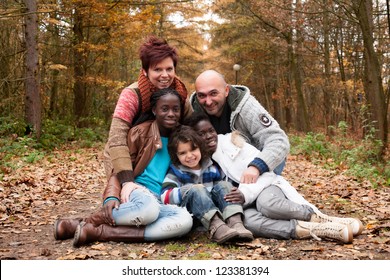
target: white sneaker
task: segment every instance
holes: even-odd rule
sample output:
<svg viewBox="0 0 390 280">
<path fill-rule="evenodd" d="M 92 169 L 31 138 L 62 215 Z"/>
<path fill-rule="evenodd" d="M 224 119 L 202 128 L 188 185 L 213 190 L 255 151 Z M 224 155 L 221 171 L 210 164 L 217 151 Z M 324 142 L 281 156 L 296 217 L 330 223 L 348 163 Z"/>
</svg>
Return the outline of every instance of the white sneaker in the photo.
<svg viewBox="0 0 390 280">
<path fill-rule="evenodd" d="M 327 238 L 336 240 L 340 241 L 344 243 L 351 243 L 353 239 L 352 229 L 351 229 L 350 225 L 346 225 L 333 222 L 323 223 L 310 222 L 298 221 L 296 229 L 296 236 L 300 239 L 312 237 L 317 240 L 321 240 L 321 238 Z"/>
<path fill-rule="evenodd" d="M 353 234 L 353 236 L 356 236 L 360 234 L 363 230 L 363 226 L 362 222 L 358 219 L 354 218 L 342 218 L 331 216 L 321 213 L 316 213 L 312 215 L 310 222 L 325 223 L 330 222 L 342 224 L 351 226 Z"/>
</svg>

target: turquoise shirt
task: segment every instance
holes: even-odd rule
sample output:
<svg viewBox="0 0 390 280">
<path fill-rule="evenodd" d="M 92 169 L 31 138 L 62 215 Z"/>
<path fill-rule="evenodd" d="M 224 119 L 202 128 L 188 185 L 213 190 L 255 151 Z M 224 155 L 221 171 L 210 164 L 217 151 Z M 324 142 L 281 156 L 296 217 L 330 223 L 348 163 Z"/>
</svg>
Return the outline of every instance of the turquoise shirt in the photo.
<svg viewBox="0 0 390 280">
<path fill-rule="evenodd" d="M 135 178 L 135 182 L 146 187 L 152 192 L 160 199 L 160 195 L 162 187 L 163 182 L 170 164 L 171 163 L 170 158 L 167 147 L 168 143 L 168 137 L 161 137 L 162 144 L 162 148 L 157 150 L 155 154 L 150 162 L 143 172 Z"/>
</svg>

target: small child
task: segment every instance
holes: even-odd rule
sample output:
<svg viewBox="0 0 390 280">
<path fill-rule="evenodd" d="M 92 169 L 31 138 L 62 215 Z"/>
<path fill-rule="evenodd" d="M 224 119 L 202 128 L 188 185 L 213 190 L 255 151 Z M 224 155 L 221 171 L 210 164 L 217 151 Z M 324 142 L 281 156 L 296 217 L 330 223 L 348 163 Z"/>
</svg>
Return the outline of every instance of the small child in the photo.
<svg viewBox="0 0 390 280">
<path fill-rule="evenodd" d="M 192 128 L 188 126 L 182 126 L 173 132 L 169 140 L 168 149 L 172 162 L 163 183 L 163 189 L 161 195 L 161 199 L 164 204 L 175 204 L 186 207 L 204 226 L 209 232 L 211 240 L 221 244 L 233 239 L 249 240 L 253 240 L 253 234 L 243 226 L 242 216 L 243 210 L 241 204 L 227 202 L 224 197 L 231 191 L 232 185 L 226 181 L 221 181 L 222 175 L 218 166 L 214 164 L 206 150 L 202 140 Z"/>
</svg>

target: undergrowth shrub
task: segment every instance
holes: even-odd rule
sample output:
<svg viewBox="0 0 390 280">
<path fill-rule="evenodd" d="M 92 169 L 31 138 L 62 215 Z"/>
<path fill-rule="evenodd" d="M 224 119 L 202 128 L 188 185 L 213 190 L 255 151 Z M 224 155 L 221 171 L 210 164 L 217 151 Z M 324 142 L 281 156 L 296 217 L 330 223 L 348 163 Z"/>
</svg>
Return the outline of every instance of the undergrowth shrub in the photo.
<svg viewBox="0 0 390 280">
<path fill-rule="evenodd" d="M 48 120 L 45 120 L 42 125 L 42 132 L 39 140 L 30 135 L 24 135 L 26 128 L 25 123 L 21 121 L 13 121 L 8 118 L 1 118 L 0 129 L 0 178 L 3 171 L 10 169 L 15 169 L 16 167 L 11 160 L 16 157 L 20 158 L 27 163 L 33 163 L 40 160 L 53 149 L 60 149 L 70 144 L 75 148 L 80 148 L 91 147 L 107 139 L 108 133 L 106 127 L 86 128 L 77 128 L 64 122 Z"/>
<path fill-rule="evenodd" d="M 326 139 L 325 135 L 320 133 L 316 134 L 312 132 L 308 132 L 304 137 L 295 135 L 290 136 L 291 148 L 291 154 L 296 154 L 294 155 L 300 154 L 311 160 L 320 160 L 328 157 L 330 153 L 330 145 Z"/>
<path fill-rule="evenodd" d="M 294 135 L 290 137 L 291 149 L 290 153 L 293 155 L 303 155 L 308 159 L 315 163 L 320 163 L 326 168 L 333 169 L 340 169 L 348 175 L 353 176 L 359 180 L 368 179 L 374 187 L 381 185 L 390 186 L 390 166 L 388 160 L 381 161 L 378 157 L 379 152 L 382 147 L 382 143 L 374 138 L 375 130 L 371 129 L 361 141 L 348 136 L 348 126 L 346 122 L 340 122 L 336 130 L 335 136 L 329 137 L 321 133 L 316 133 L 310 132 L 303 136 Z"/>
</svg>

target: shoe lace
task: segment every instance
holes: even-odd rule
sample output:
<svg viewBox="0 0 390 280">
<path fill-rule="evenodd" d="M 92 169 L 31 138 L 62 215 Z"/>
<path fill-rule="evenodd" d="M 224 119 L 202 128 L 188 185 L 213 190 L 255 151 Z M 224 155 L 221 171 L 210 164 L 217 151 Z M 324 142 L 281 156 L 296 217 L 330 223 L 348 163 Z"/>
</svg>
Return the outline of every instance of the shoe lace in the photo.
<svg viewBox="0 0 390 280">
<path fill-rule="evenodd" d="M 321 241 L 321 237 L 320 239 L 316 234 L 314 234 L 312 230 L 310 230 L 310 234 L 315 240 L 320 241 Z"/>
<path fill-rule="evenodd" d="M 343 239 L 340 234 L 341 229 L 342 230 L 344 226 L 343 225 L 332 223 L 334 224 L 320 224 L 310 229 L 310 235 L 314 238 L 319 241 L 322 240 L 317 236 L 327 237 L 336 239 L 341 240 Z"/>
<path fill-rule="evenodd" d="M 340 223 L 345 225 L 352 224 L 354 221 L 354 219 L 350 218 L 344 218 L 334 217 L 326 215 L 320 214 L 318 212 L 317 216 L 321 221 L 322 222 L 335 222 Z"/>
</svg>

